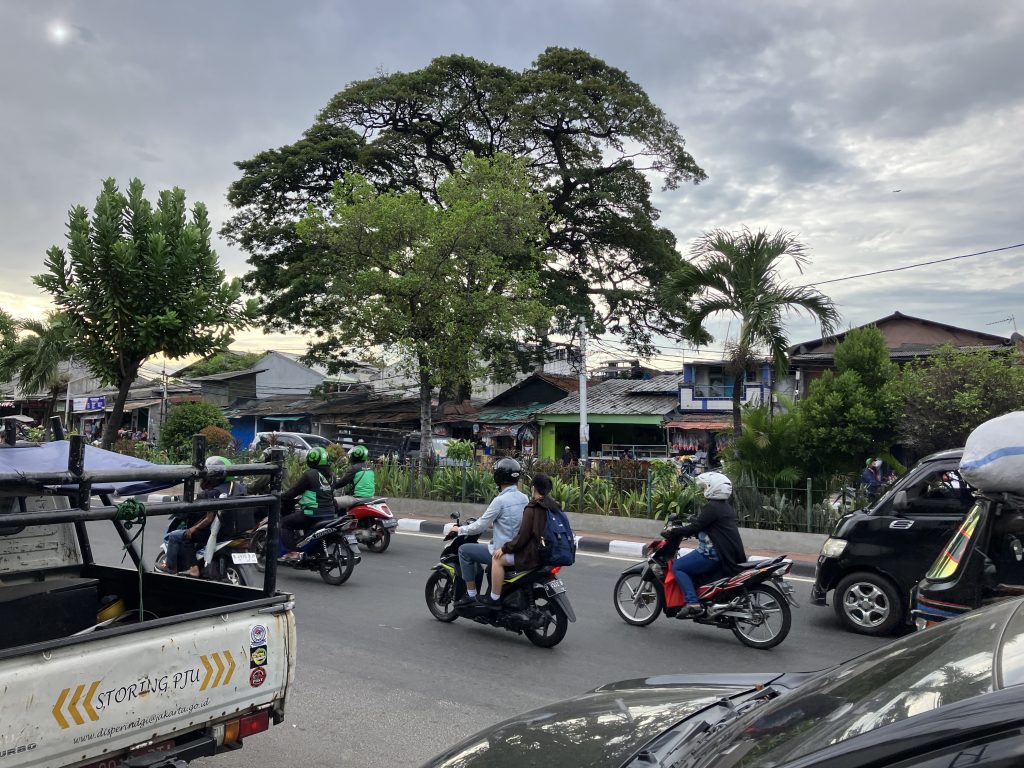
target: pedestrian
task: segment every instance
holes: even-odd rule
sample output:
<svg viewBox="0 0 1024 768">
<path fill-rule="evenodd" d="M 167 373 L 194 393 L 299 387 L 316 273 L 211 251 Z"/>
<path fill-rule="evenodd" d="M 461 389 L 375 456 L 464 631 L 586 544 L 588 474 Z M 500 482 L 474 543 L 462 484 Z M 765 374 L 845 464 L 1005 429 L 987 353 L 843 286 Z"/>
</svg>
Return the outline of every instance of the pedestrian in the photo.
<svg viewBox="0 0 1024 768">
<path fill-rule="evenodd" d="M 570 448 L 567 444 L 564 448 L 563 453 L 561 458 L 561 462 L 563 466 L 568 467 L 572 464 L 574 457 Z"/>
<path fill-rule="evenodd" d="M 878 497 L 881 484 L 879 476 L 878 469 L 881 465 L 881 461 L 870 457 L 865 461 L 865 467 L 861 474 L 859 483 L 860 487 L 864 488 L 870 502 L 874 502 Z"/>
</svg>

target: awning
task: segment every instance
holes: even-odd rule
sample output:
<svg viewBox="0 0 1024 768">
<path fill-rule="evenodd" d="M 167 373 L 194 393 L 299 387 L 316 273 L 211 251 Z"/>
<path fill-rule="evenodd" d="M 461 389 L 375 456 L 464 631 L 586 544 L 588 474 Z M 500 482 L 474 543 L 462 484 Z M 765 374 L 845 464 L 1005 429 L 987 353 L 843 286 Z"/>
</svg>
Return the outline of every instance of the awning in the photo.
<svg viewBox="0 0 1024 768">
<path fill-rule="evenodd" d="M 259 418 L 269 421 L 286 422 L 290 422 L 299 421 L 306 417 L 300 416 L 260 416 Z"/>
<path fill-rule="evenodd" d="M 731 417 L 722 417 L 720 418 L 696 419 L 681 419 L 669 422 L 664 425 L 667 428 L 687 430 L 722 430 L 732 428 L 733 424 Z"/>
<path fill-rule="evenodd" d="M 0 420 L 8 420 L 15 421 L 26 424 L 30 424 L 35 422 L 35 419 L 27 416 L 21 415 L 12 415 L 0 417 Z"/>
<path fill-rule="evenodd" d="M 144 408 L 150 408 L 161 404 L 161 399 L 152 399 L 154 400 L 136 401 L 130 401 L 126 402 L 123 408 L 123 412 L 126 413 Z M 113 413 L 112 399 L 110 404 L 103 410 L 74 410 L 73 415 L 90 415 L 101 416 L 107 413 Z"/>
</svg>

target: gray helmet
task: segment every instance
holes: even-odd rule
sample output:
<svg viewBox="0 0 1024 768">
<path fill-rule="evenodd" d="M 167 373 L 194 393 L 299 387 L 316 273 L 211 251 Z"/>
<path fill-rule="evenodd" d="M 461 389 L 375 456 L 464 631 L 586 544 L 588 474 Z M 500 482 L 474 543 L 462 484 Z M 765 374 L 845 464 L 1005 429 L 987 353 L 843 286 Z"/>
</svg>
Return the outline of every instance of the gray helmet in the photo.
<svg viewBox="0 0 1024 768">
<path fill-rule="evenodd" d="M 495 482 L 499 487 L 517 484 L 521 478 L 522 474 L 522 468 L 519 462 L 512 458 L 507 457 L 499 460 L 493 465 L 493 475 Z"/>
</svg>

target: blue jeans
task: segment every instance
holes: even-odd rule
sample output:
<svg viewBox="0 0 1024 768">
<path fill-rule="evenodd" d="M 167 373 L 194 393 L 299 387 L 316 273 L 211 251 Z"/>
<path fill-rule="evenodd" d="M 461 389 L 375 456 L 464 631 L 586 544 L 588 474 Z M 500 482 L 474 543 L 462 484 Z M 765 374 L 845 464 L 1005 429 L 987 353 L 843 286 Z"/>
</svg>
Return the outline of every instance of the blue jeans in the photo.
<svg viewBox="0 0 1024 768">
<path fill-rule="evenodd" d="M 165 542 L 167 547 L 166 560 L 166 566 L 172 572 L 176 573 L 187 570 L 191 567 L 193 558 L 193 545 L 185 536 L 185 529 L 177 529 L 165 535 Z"/>
<path fill-rule="evenodd" d="M 482 589 L 482 582 L 483 570 L 481 566 L 487 566 L 491 561 L 491 553 L 487 544 L 477 543 L 470 543 L 461 545 L 459 551 L 460 571 L 465 582 L 472 582 Z"/>
<path fill-rule="evenodd" d="M 672 569 L 676 579 L 683 591 L 687 604 L 695 605 L 699 603 L 692 577 L 703 575 L 718 569 L 720 564 L 718 560 L 709 559 L 698 550 L 694 550 L 689 553 L 674 560 L 672 564 Z"/>
</svg>

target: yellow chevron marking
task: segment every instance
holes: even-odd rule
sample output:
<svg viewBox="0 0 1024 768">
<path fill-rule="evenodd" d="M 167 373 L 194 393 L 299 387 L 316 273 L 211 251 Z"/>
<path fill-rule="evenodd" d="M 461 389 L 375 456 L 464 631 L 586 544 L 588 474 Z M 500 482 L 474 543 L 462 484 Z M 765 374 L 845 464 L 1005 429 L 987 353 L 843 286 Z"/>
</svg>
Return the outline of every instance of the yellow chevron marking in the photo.
<svg viewBox="0 0 1024 768">
<path fill-rule="evenodd" d="M 77 707 L 85 688 L 84 684 L 77 687 L 68 706 L 68 712 L 77 725 L 83 725 L 85 721 L 78 712 Z"/>
<path fill-rule="evenodd" d="M 52 711 L 54 717 L 61 729 L 65 729 L 69 728 L 69 724 L 63 715 L 61 710 L 70 691 L 69 687 L 62 690 L 62 691 Z"/>
<path fill-rule="evenodd" d="M 214 652 L 212 656 L 215 666 L 216 664 L 217 671 L 211 687 L 215 688 L 219 686 L 225 669 L 223 662 L 221 661 L 219 653 Z"/>
<path fill-rule="evenodd" d="M 99 721 L 99 716 L 91 705 L 91 701 L 100 682 L 101 681 L 94 681 L 88 689 L 82 702 L 82 706 L 91 721 Z"/>
<path fill-rule="evenodd" d="M 229 683 L 236 668 L 236 664 L 230 651 L 226 650 L 222 652 L 228 664 L 227 673 L 223 682 L 225 686 Z"/>
<path fill-rule="evenodd" d="M 213 675 L 213 669 L 206 655 L 200 656 L 200 660 L 204 668 L 206 673 L 200 688 L 201 691 L 206 690 Z"/>
</svg>

